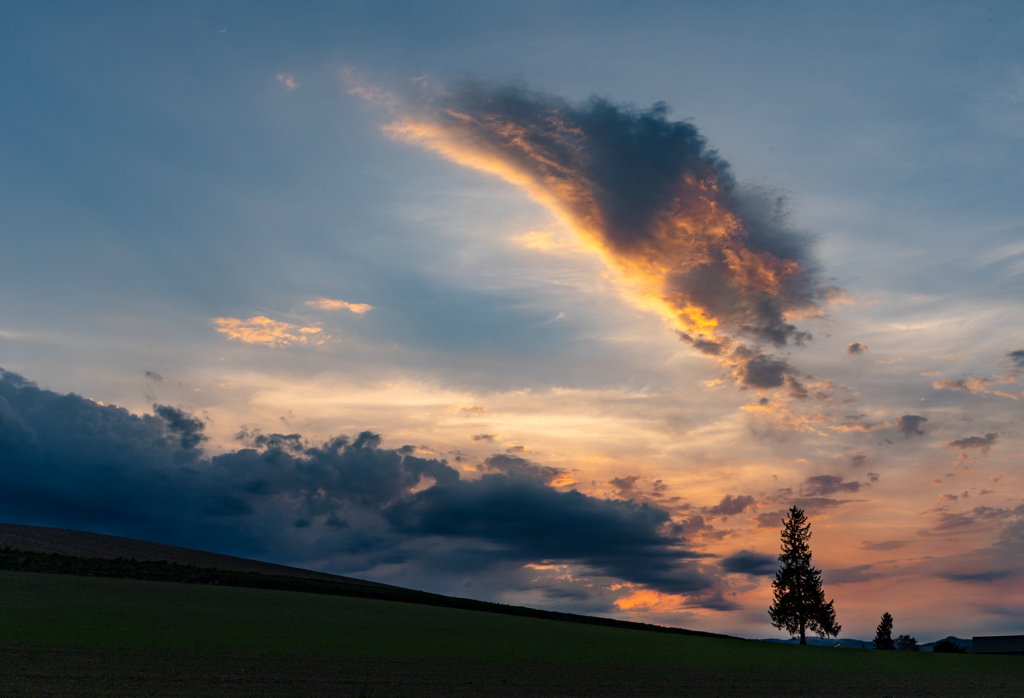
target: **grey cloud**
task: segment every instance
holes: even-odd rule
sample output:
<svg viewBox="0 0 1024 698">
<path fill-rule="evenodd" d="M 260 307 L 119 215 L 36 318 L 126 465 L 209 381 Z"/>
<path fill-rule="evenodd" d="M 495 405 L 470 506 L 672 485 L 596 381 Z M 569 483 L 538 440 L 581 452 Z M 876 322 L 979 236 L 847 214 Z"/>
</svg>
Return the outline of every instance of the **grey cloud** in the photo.
<svg viewBox="0 0 1024 698">
<path fill-rule="evenodd" d="M 873 564 L 844 568 L 824 570 L 823 579 L 827 584 L 843 584 L 865 582 L 884 576 L 880 573 L 872 571 Z"/>
<path fill-rule="evenodd" d="M 981 436 L 971 436 L 949 442 L 945 445 L 946 448 L 955 450 L 958 449 L 962 450 L 977 449 L 987 454 L 998 439 L 998 432 L 991 432 Z"/>
<path fill-rule="evenodd" d="M 917 535 L 928 536 L 952 536 L 1003 520 L 1013 515 L 1013 511 L 1002 508 L 996 508 L 984 506 L 979 506 L 969 511 L 960 513 L 938 512 L 936 524 L 930 528 L 919 530 Z"/>
<path fill-rule="evenodd" d="M 545 484 L 561 470 L 500 453 L 485 461 L 481 478 L 467 481 L 443 460 L 416 458 L 413 447 L 382 449 L 380 436 L 369 432 L 310 445 L 299 434 L 243 434 L 249 446 L 208 458 L 199 447 L 203 422 L 177 408 L 158 406 L 154 415 L 135 415 L 121 408 L 100 405 L 76 395 L 43 390 L 13 373 L 0 372 L 0 512 L 4 520 L 100 531 L 233 554 L 254 555 L 286 562 L 331 561 L 332 570 L 344 573 L 377 568 L 420 570 L 420 588 L 437 575 L 480 575 L 504 565 L 554 560 L 668 593 L 704 593 L 715 586 L 715 579 L 700 571 L 665 511 L 649 504 L 599 499 L 574 491 L 563 492 Z"/>
<path fill-rule="evenodd" d="M 641 478 L 635 475 L 631 475 L 621 478 L 614 478 L 607 484 L 610 484 L 616 488 L 619 496 L 626 498 L 633 496 L 636 482 Z"/>
<path fill-rule="evenodd" d="M 148 370 L 144 371 L 144 375 L 151 380 L 155 382 L 163 382 L 163 377 L 158 373 L 154 371 Z"/>
<path fill-rule="evenodd" d="M 706 355 L 713 356 L 718 356 L 722 355 L 726 347 L 721 343 L 712 341 L 701 335 L 695 338 L 684 332 L 679 332 L 680 339 L 694 347 L 698 351 Z"/>
<path fill-rule="evenodd" d="M 720 565 L 724 571 L 731 573 L 740 573 L 755 576 L 773 576 L 780 565 L 776 557 L 747 550 L 741 550 L 721 560 Z"/>
<path fill-rule="evenodd" d="M 841 506 L 845 504 L 858 502 L 864 500 L 841 500 L 825 497 L 798 497 L 791 503 L 810 514 Z"/>
<path fill-rule="evenodd" d="M 784 361 L 773 359 L 765 355 L 761 354 L 746 361 L 741 373 L 741 384 L 754 388 L 769 388 L 778 387 L 783 384 L 785 375 L 790 369 L 788 363 Z"/>
<path fill-rule="evenodd" d="M 806 479 L 801 488 L 801 494 L 805 496 L 818 497 L 831 494 L 838 492 L 858 492 L 862 486 L 861 483 L 855 481 L 851 482 L 844 482 L 842 477 L 838 476 L 824 475 L 810 477 Z"/>
<path fill-rule="evenodd" d="M 992 570 L 983 572 L 969 573 L 948 573 L 940 575 L 946 579 L 952 581 L 975 583 L 990 583 L 1010 576 L 1016 573 L 1012 570 Z"/>
<path fill-rule="evenodd" d="M 1024 368 L 1024 349 L 1012 351 L 1007 353 L 1007 358 L 1009 358 L 1014 365 L 1018 368 Z"/>
<path fill-rule="evenodd" d="M 185 449 L 195 448 L 201 442 L 208 439 L 203 433 L 205 426 L 202 421 L 189 415 L 180 409 L 164 405 L 154 404 L 154 412 L 166 422 L 168 430 L 178 437 L 181 447 Z"/>
<path fill-rule="evenodd" d="M 922 416 L 907 414 L 898 418 L 896 424 L 897 430 L 906 437 L 917 435 L 924 435 L 924 431 L 921 427 L 930 420 Z"/>
<path fill-rule="evenodd" d="M 781 528 L 787 512 L 781 509 L 780 511 L 768 512 L 757 515 L 755 519 L 758 528 Z"/>
<path fill-rule="evenodd" d="M 785 380 L 787 385 L 789 388 L 789 394 L 794 397 L 801 399 L 806 399 L 809 393 L 805 386 L 795 378 L 791 376 L 787 376 Z"/>
<path fill-rule="evenodd" d="M 895 550 L 906 546 L 908 542 L 899 540 L 892 540 L 876 542 L 868 541 L 863 541 L 860 547 L 861 550 L 878 551 L 882 551 L 880 552 Z"/>
<path fill-rule="evenodd" d="M 472 436 L 472 441 L 479 441 L 494 442 L 498 436 L 489 434 L 479 434 Z"/>
<path fill-rule="evenodd" d="M 711 516 L 716 516 L 723 517 L 735 515 L 741 513 L 746 509 L 754 505 L 755 501 L 753 497 L 748 495 L 738 496 L 726 495 L 717 505 L 705 509 L 705 513 Z"/>
<path fill-rule="evenodd" d="M 858 355 L 863 353 L 868 350 L 868 346 L 862 343 L 858 342 L 854 342 L 849 345 L 847 349 L 847 355 Z"/>
<path fill-rule="evenodd" d="M 541 465 L 521 457 L 509 454 L 495 454 L 484 460 L 482 467 L 483 472 L 500 473 L 511 478 L 525 478 L 537 480 L 545 484 L 549 484 L 568 472 L 564 469 Z"/>
</svg>

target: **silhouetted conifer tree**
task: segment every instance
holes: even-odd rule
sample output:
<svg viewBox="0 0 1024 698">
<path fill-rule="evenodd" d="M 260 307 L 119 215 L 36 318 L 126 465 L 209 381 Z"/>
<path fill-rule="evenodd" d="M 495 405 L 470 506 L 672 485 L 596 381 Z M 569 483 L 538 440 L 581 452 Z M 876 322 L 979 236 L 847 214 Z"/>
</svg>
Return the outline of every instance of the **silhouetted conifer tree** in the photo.
<svg viewBox="0 0 1024 698">
<path fill-rule="evenodd" d="M 886 611 L 881 618 L 881 621 L 876 630 L 876 635 L 874 641 L 874 649 L 887 650 L 891 650 L 895 649 L 895 644 L 891 634 L 893 627 L 893 617 Z"/>
<path fill-rule="evenodd" d="M 769 612 L 774 627 L 787 630 L 791 635 L 799 632 L 800 644 L 806 645 L 806 630 L 810 630 L 823 638 L 827 636 L 837 637 L 842 627 L 837 624 L 833 601 L 825 602 L 820 570 L 811 565 L 812 554 L 809 546 L 810 526 L 802 509 L 793 506 L 781 532 L 782 550 L 779 559 L 782 564 L 773 583 L 774 600 Z"/>
</svg>

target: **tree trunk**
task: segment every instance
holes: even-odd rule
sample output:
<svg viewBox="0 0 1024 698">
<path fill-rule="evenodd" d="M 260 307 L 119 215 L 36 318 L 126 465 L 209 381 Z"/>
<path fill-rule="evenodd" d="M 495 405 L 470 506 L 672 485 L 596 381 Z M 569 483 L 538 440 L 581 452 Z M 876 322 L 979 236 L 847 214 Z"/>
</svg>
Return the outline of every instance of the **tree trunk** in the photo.
<svg viewBox="0 0 1024 698">
<path fill-rule="evenodd" d="M 803 620 L 801 620 L 800 627 L 800 645 L 806 645 L 805 624 Z"/>
</svg>

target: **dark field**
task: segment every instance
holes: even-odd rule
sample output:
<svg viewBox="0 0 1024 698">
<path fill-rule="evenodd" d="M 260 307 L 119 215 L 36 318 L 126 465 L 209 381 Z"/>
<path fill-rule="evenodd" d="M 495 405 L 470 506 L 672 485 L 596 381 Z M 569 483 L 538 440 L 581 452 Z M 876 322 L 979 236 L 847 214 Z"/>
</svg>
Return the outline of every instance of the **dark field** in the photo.
<svg viewBox="0 0 1024 698">
<path fill-rule="evenodd" d="M 921 654 L 787 646 L 739 640 L 665 634 L 368 599 L 269 590 L 18 572 L 0 572 L 0 696 L 15 696 L 467 696 L 1024 696 L 1024 658 Z"/>
</svg>

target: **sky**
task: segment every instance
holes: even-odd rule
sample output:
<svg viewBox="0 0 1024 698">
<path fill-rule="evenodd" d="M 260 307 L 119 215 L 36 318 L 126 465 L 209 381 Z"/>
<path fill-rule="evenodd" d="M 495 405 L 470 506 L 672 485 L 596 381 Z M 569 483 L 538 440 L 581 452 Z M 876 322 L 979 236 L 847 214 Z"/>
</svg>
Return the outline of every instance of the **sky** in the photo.
<svg viewBox="0 0 1024 698">
<path fill-rule="evenodd" d="M 801 506 L 812 521 L 812 550 L 845 637 L 871 638 L 883 611 L 920 640 L 1024 632 L 1024 208 L 1024 10 L 1019 3 L 607 3 L 174 3 L 37 3 L 5 8 L 0 28 L 0 236 L 0 520 L 117 534 L 263 559 L 459 596 L 757 637 L 784 637 L 767 619 L 783 515 Z"/>
</svg>

